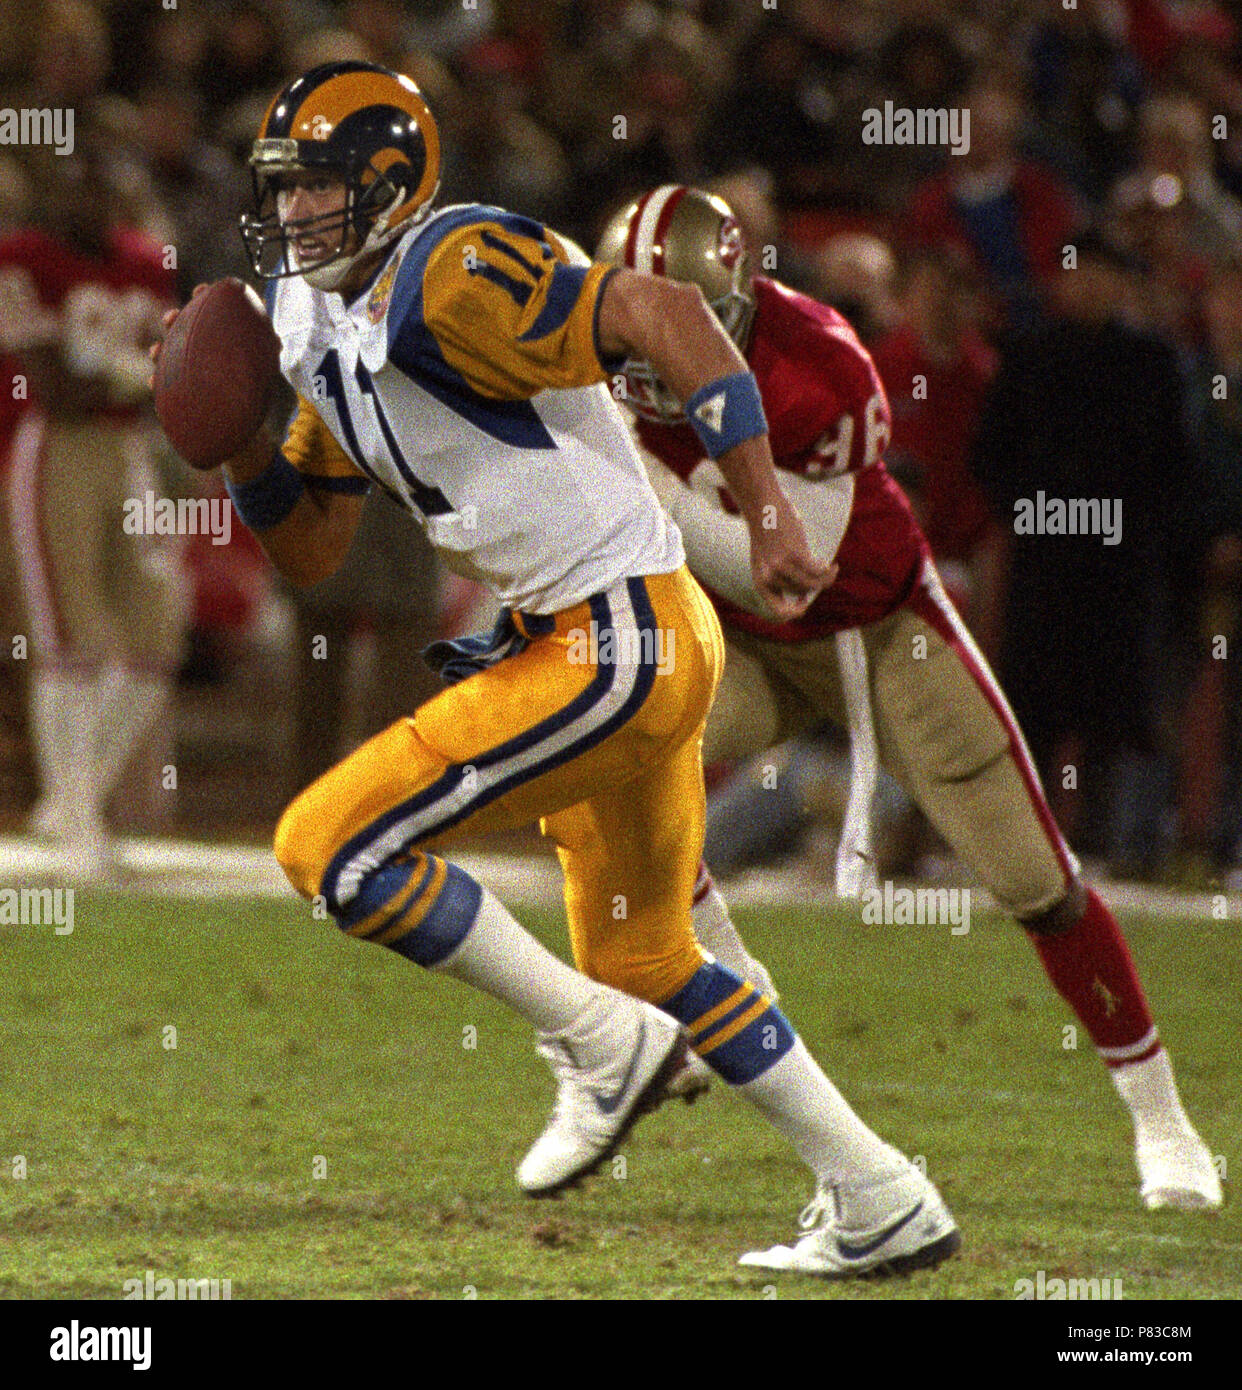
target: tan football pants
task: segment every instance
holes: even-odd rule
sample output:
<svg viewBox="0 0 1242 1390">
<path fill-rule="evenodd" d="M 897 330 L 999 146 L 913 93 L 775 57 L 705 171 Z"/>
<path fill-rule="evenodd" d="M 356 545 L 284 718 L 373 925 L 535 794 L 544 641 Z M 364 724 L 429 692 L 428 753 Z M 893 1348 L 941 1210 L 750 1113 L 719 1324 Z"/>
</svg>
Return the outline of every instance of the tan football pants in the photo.
<svg viewBox="0 0 1242 1390">
<path fill-rule="evenodd" d="M 126 534 L 123 525 L 127 498 L 142 498 L 149 487 L 159 495 L 159 487 L 139 436 L 131 429 L 104 421 L 52 422 L 31 410 L 18 428 L 10 452 L 9 515 L 34 656 L 41 664 L 94 666 L 112 660 L 165 673 L 179 660 L 190 595 L 180 569 L 177 538 Z"/>
<path fill-rule="evenodd" d="M 929 564 L 911 601 L 885 619 L 863 627 L 872 715 L 881 762 L 1001 905 L 1021 920 L 1037 917 L 1062 899 L 1079 868 L 1050 814 L 1026 746 L 1002 692 Z M 756 638 L 726 623 L 727 653 L 724 675 L 705 731 L 704 762 L 751 756 L 826 718 L 846 728 L 845 700 L 834 639 L 789 644 Z"/>
</svg>

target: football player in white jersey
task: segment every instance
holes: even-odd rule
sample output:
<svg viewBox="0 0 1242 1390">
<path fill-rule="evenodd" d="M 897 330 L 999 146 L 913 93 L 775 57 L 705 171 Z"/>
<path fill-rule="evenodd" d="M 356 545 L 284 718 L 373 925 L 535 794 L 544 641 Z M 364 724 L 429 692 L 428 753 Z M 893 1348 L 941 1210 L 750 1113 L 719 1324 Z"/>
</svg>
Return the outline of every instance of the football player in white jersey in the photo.
<svg viewBox="0 0 1242 1390">
<path fill-rule="evenodd" d="M 552 1121 L 518 1168 L 518 1184 L 531 1195 L 555 1193 L 600 1165 L 640 1114 L 660 1102 L 686 1070 L 687 1043 L 782 1132 L 817 1177 L 816 1220 L 831 1207 L 834 1237 L 803 1270 L 833 1275 L 934 1265 L 958 1247 L 958 1230 L 932 1184 L 852 1113 L 770 998 L 701 951 L 689 910 L 705 825 L 700 740 L 724 651 L 715 612 L 685 566 L 680 535 L 658 505 L 605 380 L 626 356 L 642 355 L 686 404 L 749 522 L 755 583 L 777 617 L 800 615 L 834 571 L 811 557 L 800 524 L 776 481 L 755 380 L 696 288 L 595 263 L 536 221 L 474 203 L 431 212 L 439 165 L 436 125 L 410 79 L 366 63 L 320 67 L 289 84 L 270 105 L 252 152 L 258 210 L 242 226 L 282 344 L 281 370 L 299 394 L 298 412 L 281 447 L 263 432 L 225 468 L 232 500 L 282 573 L 309 584 L 338 567 L 356 528 L 363 490 L 374 484 L 412 511 L 451 567 L 485 583 L 505 606 L 491 638 L 443 645 L 438 654 L 449 688 L 354 752 L 293 800 L 276 830 L 276 855 L 298 891 L 323 901 L 342 930 L 498 996 L 534 1024 L 560 1085 Z M 455 838 L 552 817 L 578 974 L 540 947 L 487 889 L 435 852 Z"/>
</svg>

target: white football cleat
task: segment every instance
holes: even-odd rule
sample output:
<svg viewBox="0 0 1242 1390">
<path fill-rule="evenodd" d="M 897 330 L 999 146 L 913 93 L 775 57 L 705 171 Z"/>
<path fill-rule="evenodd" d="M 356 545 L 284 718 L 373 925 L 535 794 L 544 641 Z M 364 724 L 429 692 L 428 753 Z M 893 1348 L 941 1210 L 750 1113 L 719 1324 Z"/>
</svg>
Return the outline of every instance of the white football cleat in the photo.
<svg viewBox="0 0 1242 1390">
<path fill-rule="evenodd" d="M 864 1188 L 821 1183 L 814 1198 L 799 1217 L 799 1226 L 806 1232 L 794 1245 L 747 1253 L 739 1259 L 739 1265 L 837 1278 L 867 1275 L 882 1276 L 935 1267 L 958 1249 L 962 1241 L 953 1218 L 933 1184 L 911 1165 L 906 1171 L 879 1184 Z"/>
<path fill-rule="evenodd" d="M 537 1050 L 549 1061 L 559 1084 L 551 1121 L 517 1168 L 517 1184 L 531 1197 L 553 1196 L 596 1170 L 617 1149 L 637 1120 L 669 1098 L 668 1081 L 684 1068 L 688 1050 L 688 1034 L 676 1020 L 647 1003 L 621 997 L 605 1002 L 606 1018 L 594 1004 L 584 1018 L 559 1035 L 541 1034 Z M 604 1058 L 594 1065 L 580 1063 L 577 1058 L 589 1052 Z"/>
<path fill-rule="evenodd" d="M 1184 1130 L 1158 1141 L 1140 1139 L 1136 1145 L 1136 1161 L 1141 1179 L 1140 1196 L 1147 1209 L 1207 1210 L 1221 1207 L 1223 1198 L 1221 1183 L 1209 1150 L 1196 1131 L 1187 1123 Z"/>
</svg>

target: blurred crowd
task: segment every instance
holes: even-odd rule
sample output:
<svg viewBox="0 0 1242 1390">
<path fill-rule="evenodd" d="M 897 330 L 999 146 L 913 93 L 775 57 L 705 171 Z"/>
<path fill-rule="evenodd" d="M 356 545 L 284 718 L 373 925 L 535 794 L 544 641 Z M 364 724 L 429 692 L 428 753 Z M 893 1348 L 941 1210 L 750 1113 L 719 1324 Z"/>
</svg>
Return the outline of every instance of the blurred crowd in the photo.
<svg viewBox="0 0 1242 1390">
<path fill-rule="evenodd" d="M 79 145 L 101 150 L 120 215 L 175 252 L 170 293 L 247 269 L 234 222 L 250 196 L 244 157 L 270 95 L 291 75 L 324 60 L 373 59 L 413 75 L 441 124 L 444 201 L 491 201 L 544 220 L 591 248 L 607 216 L 630 196 L 662 181 L 708 185 L 731 201 L 762 270 L 841 307 L 876 354 L 894 409 L 889 465 L 911 495 L 951 590 L 1012 698 L 1058 813 L 1077 847 L 1126 872 L 1212 878 L 1238 862 L 1242 837 L 1242 700 L 1235 647 L 1242 608 L 1242 3 L 1204 0 L 586 0 L 201 0 L 7 0 L 0 14 L 0 107 L 73 107 Z M 182 682 L 222 690 L 257 633 L 281 631 L 298 674 L 283 681 L 295 783 L 427 692 L 413 655 L 415 642 L 461 623 L 472 599 L 438 579 L 407 524 L 379 510 L 363 543 L 377 559 L 304 598 L 281 593 L 240 533 L 226 550 L 190 546 L 195 591 Z M 0 147 L 0 232 L 53 218 L 67 170 L 20 149 Z M 1015 508 L 1040 495 L 1117 500 L 1121 539 L 1015 533 Z M 969 111 L 969 146 L 862 143 L 865 112 L 891 108 Z M 343 689 L 345 663 L 316 661 L 312 638 L 328 632 L 336 651 L 363 635 L 372 679 Z M 20 414 L 0 388 L 0 431 Z M 180 472 L 168 486 L 203 487 Z"/>
</svg>

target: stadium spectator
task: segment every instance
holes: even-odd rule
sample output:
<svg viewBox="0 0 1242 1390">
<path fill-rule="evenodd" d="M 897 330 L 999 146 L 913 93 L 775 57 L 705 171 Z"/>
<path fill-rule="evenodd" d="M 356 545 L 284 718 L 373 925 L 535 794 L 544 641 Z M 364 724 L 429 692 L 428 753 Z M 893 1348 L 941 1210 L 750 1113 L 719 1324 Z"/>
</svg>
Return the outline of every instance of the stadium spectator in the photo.
<svg viewBox="0 0 1242 1390">
<path fill-rule="evenodd" d="M 1194 249 L 1192 241 L 1192 210 L 1181 183 L 1171 175 L 1159 175 L 1149 181 L 1127 180 L 1116 185 L 1108 206 L 1110 235 L 1143 269 L 1134 286 L 1134 310 L 1136 323 L 1163 337 L 1189 353 L 1198 350 L 1203 340 L 1201 301 L 1209 258 Z"/>
<path fill-rule="evenodd" d="M 522 108 L 526 91 L 521 53 L 517 46 L 489 38 L 469 47 L 457 64 L 462 83 L 449 105 L 443 147 L 446 153 L 441 191 L 446 202 L 473 200 L 521 208 L 525 214 L 558 225 L 564 225 L 570 202 L 570 163 L 552 135 L 540 127 Z"/>
<path fill-rule="evenodd" d="M 211 27 L 197 81 L 210 120 L 230 106 L 260 94 L 267 94 L 277 86 L 287 70 L 286 39 L 291 31 L 282 12 L 286 8 L 281 1 L 232 0 Z"/>
<path fill-rule="evenodd" d="M 1238 861 L 1242 831 L 1242 686 L 1239 682 L 1238 642 L 1242 636 L 1242 269 L 1236 261 L 1210 274 L 1204 304 L 1209 339 L 1188 372 L 1187 403 L 1194 472 L 1187 492 L 1188 508 L 1177 573 L 1190 579 L 1179 590 L 1179 666 L 1184 672 L 1179 730 L 1178 843 L 1180 876 L 1199 884 L 1216 879 Z"/>
<path fill-rule="evenodd" d="M 637 47 L 624 103 L 618 110 L 619 122 L 597 124 L 597 136 L 578 165 L 582 209 L 567 208 L 566 230 L 585 238 L 598 224 L 603 213 L 618 200 L 649 186 L 673 182 L 692 182 L 704 174 L 711 155 L 700 147 L 703 111 L 712 95 L 710 67 L 699 50 L 704 38 L 694 26 L 664 26 Z"/>
<path fill-rule="evenodd" d="M 1169 565 L 1173 507 L 1189 481 L 1181 380 L 1175 355 L 1166 343 L 1125 324 L 1131 266 L 1103 237 L 1090 232 L 1076 237 L 1077 268 L 1062 271 L 1055 282 L 1055 318 L 1008 344 L 983 410 L 973 458 L 974 471 L 1003 525 L 1013 528 L 1011 572 L 1001 662 L 1002 679 L 1060 820 L 1075 842 L 1121 869 L 1153 870 L 1159 849 L 1160 736 L 1170 580 Z M 1080 503 L 1075 531 L 1069 531 L 1072 502 Z M 1083 812 L 1078 811 L 1071 791 L 1081 792 Z M 1055 520 L 1055 505 L 1065 506 L 1065 520 Z"/>
<path fill-rule="evenodd" d="M 194 286 L 230 275 L 245 276 L 247 267 L 233 212 L 248 194 L 248 182 L 226 155 L 203 139 L 200 132 L 201 106 L 193 90 L 163 83 L 144 87 L 138 95 L 138 150 L 168 221 L 161 239 L 175 248 L 178 296 L 187 300 Z"/>
<path fill-rule="evenodd" d="M 391 67 L 397 67 L 402 57 L 411 46 L 407 22 L 407 7 L 398 0 L 348 0 L 343 9 L 344 28 L 356 36 L 366 48 L 369 60 Z"/>
<path fill-rule="evenodd" d="M 909 209 L 909 236 L 915 245 L 957 245 L 975 261 L 996 301 L 998 321 L 1016 327 L 1032 324 L 1060 265 L 1062 249 L 1074 224 L 1074 209 L 1068 190 L 1050 171 L 1022 157 L 1017 143 L 1023 110 L 1020 95 L 1010 84 L 989 76 L 971 89 L 965 103 L 971 114 L 969 150 L 917 189 Z"/>
<path fill-rule="evenodd" d="M 1192 99 L 1184 96 L 1161 96 L 1152 99 L 1143 110 L 1140 125 L 1141 134 L 1138 167 L 1119 181 L 1112 196 L 1129 205 L 1147 196 L 1166 208 L 1184 204 L 1190 248 L 1208 258 L 1236 256 L 1242 249 L 1242 206 L 1221 186 L 1215 175 L 1213 142 L 1207 113 Z"/>
<path fill-rule="evenodd" d="M 894 293 L 896 261 L 889 245 L 873 234 L 843 232 L 827 239 L 815 259 L 812 272 L 813 293 L 848 318 L 864 344 L 870 345 L 894 326 L 898 313 Z"/>
<path fill-rule="evenodd" d="M 1023 45 L 1029 87 L 1032 151 L 1058 172 L 1081 197 L 1098 206 L 1117 177 L 1132 164 L 1136 147 L 1138 115 L 1146 88 L 1140 63 L 1109 22 L 1105 7 L 1090 6 L 1068 9 L 1058 4 L 1044 7 Z"/>
<path fill-rule="evenodd" d="M 961 108 L 974 66 L 954 28 L 944 19 L 921 17 L 901 20 L 885 39 L 876 57 L 874 73 L 856 110 L 841 123 L 857 131 L 856 142 L 861 139 L 861 113 L 864 108 L 882 109 L 886 101 L 899 109 L 916 110 Z M 858 144 L 851 162 L 859 189 L 855 200 L 890 214 L 900 214 L 921 182 L 937 173 L 950 157 L 944 146 L 928 144 L 872 145 L 864 147 Z"/>
<path fill-rule="evenodd" d="M 36 158 L 32 177 L 41 227 L 15 231 L 0 246 L 0 263 L 8 269 L 9 291 L 22 305 L 8 320 L 32 399 L 13 437 L 9 504 L 31 648 L 30 717 L 42 792 L 31 828 L 65 844 L 75 870 L 90 873 L 107 864 L 104 806 L 129 761 L 166 707 L 184 630 L 186 591 L 167 541 L 126 532 L 125 502 L 157 488 L 139 426 L 149 372 L 144 349 L 157 332 L 159 314 L 172 298 L 171 278 L 163 265 L 162 248 L 121 221 L 101 140 L 81 132 L 74 155 Z"/>
<path fill-rule="evenodd" d="M 791 20 L 779 16 L 764 25 L 738 56 L 734 81 L 724 86 L 722 98 L 706 122 L 703 138 L 703 160 L 712 174 L 756 164 L 768 169 L 776 183 L 778 203 L 783 207 L 823 203 L 832 182 L 831 152 L 839 142 L 856 158 L 860 128 L 837 131 L 836 124 L 842 105 L 840 83 L 829 80 L 833 66 L 846 69 L 840 81 L 848 80 L 850 64 L 843 54 L 832 55 L 820 44 L 815 43 Z"/>
<path fill-rule="evenodd" d="M 33 90 L 45 105 L 75 108 L 79 121 L 87 115 L 87 108 L 103 95 L 111 64 L 110 45 L 106 26 L 97 8 L 81 0 L 50 0 L 44 6 L 35 32 L 37 36 L 33 66 Z"/>
</svg>

